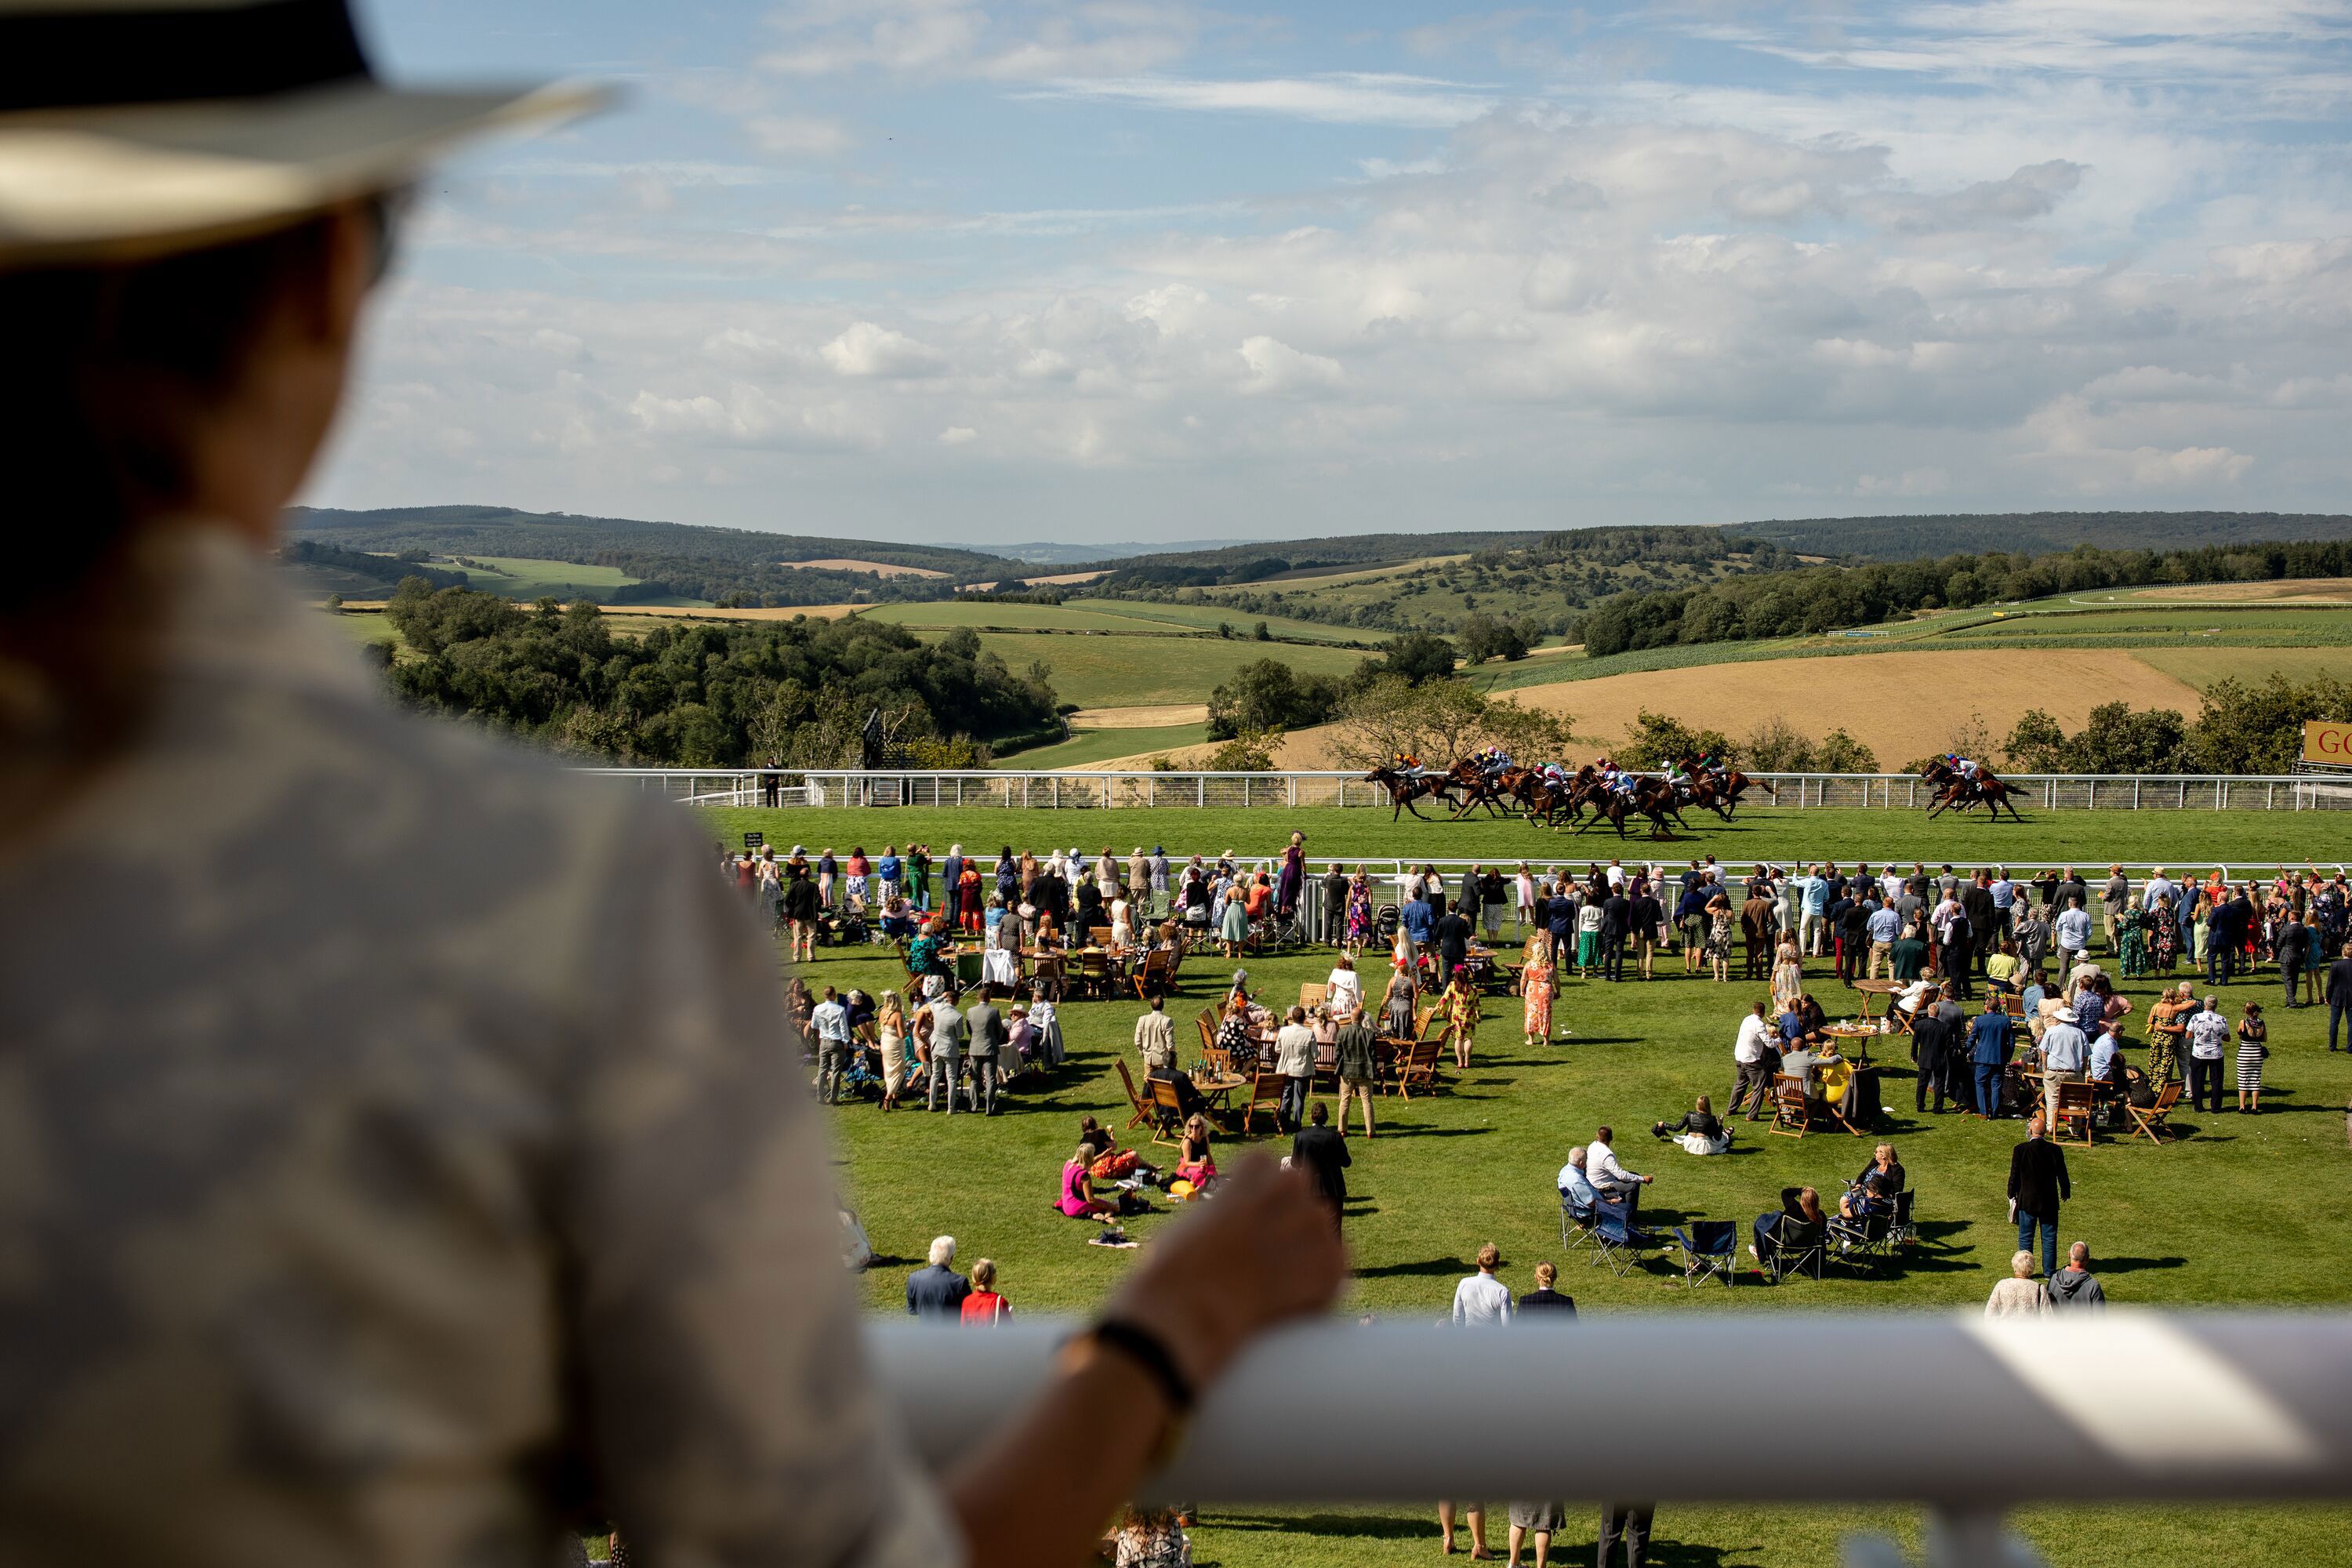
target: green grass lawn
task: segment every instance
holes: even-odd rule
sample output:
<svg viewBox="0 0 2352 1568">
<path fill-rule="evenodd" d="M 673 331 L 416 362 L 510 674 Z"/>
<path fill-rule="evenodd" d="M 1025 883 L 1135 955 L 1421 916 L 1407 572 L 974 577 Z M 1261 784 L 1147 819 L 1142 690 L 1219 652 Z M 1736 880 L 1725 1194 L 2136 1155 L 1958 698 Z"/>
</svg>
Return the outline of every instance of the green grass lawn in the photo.
<svg viewBox="0 0 2352 1568">
<path fill-rule="evenodd" d="M 1205 722 L 1181 725 L 1080 731 L 1065 742 L 1024 751 L 997 759 L 999 767 L 1026 771 L 1078 767 L 1111 759 L 1201 744 L 1207 738 Z"/>
<path fill-rule="evenodd" d="M 1380 808 L 1024 810 L 907 807 L 885 809 L 719 809 L 706 813 L 714 831 L 735 842 L 743 829 L 761 829 L 771 843 L 836 844 L 921 841 L 1039 849 L 1075 842 L 1094 848 L 1164 843 L 1171 854 L 1277 854 L 1292 830 L 1304 831 L 1310 857 L 1485 858 L 1578 866 L 1608 858 L 1678 863 L 1710 853 L 1729 863 L 1804 858 L 1882 861 L 1889 858 L 1964 866 L 2072 860 L 2087 868 L 2119 861 L 2255 867 L 2348 858 L 2347 824 L 2338 814 L 2286 812 L 2029 811 L 2024 824 L 1959 821 L 1904 811 L 1743 809 L 1732 824 L 1694 820 L 1690 837 L 1655 845 L 1636 835 L 1621 844 L 1606 828 L 1579 836 L 1513 820 L 1474 818 L 1459 823 L 1391 823 Z"/>
<path fill-rule="evenodd" d="M 1889 1047 L 1886 1126 L 1916 1192 L 1926 1245 L 1877 1277 L 1741 1283 L 1686 1298 L 1657 1266 L 1622 1279 L 1562 1253 L 1553 1174 L 1572 1146 L 1609 1121 L 1627 1165 L 1657 1176 L 1642 1206 L 1652 1223 L 1712 1216 L 1745 1222 L 1775 1206 L 1782 1185 L 1811 1184 L 1832 1194 L 1866 1162 L 1871 1141 L 1834 1132 L 1784 1139 L 1742 1121 L 1732 1155 L 1698 1160 L 1645 1131 L 1707 1093 L 1726 1104 L 1734 1025 L 1761 986 L 1685 977 L 1670 957 L 1649 984 L 1567 980 L 1555 1013 L 1569 1039 L 1528 1047 L 1515 997 L 1488 998 L 1473 1067 L 1439 1096 L 1380 1101 L 1378 1139 L 1354 1142 L 1347 1234 L 1355 1270 L 1342 1310 L 1410 1321 L 1436 1321 L 1481 1242 L 1499 1244 L 1512 1288 L 1525 1290 L 1537 1260 L 1563 1262 L 1562 1286 L 1586 1312 L 1978 1310 L 2014 1247 L 2003 1184 L 2019 1125 L 1916 1113 L 1899 1043 Z M 2119 1303 L 2188 1306 L 2341 1303 L 2352 1296 L 2352 1213 L 2317 1197 L 2341 1186 L 2352 1058 L 2325 1051 L 2323 1013 L 2278 1010 L 2274 979 L 2232 990 L 2272 1005 L 2273 1055 L 2265 1076 L 2266 1113 L 2185 1116 L 2180 1143 L 2110 1142 L 2068 1153 L 2074 1186 L 2062 1236 L 2088 1240 L 2109 1293 Z M 855 1106 L 826 1111 L 842 1161 L 841 1178 L 885 1263 L 860 1280 L 873 1310 L 899 1312 L 903 1280 L 934 1234 L 956 1234 L 962 1262 L 991 1257 L 1017 1311 L 1082 1310 L 1130 1267 L 1129 1255 L 1083 1246 L 1088 1228 L 1057 1216 L 1048 1205 L 1082 1112 L 1126 1123 L 1114 1062 L 1131 1056 L 1132 1001 L 1066 1004 L 1061 1017 L 1074 1059 L 1052 1084 L 1024 1089 L 996 1121 Z M 2229 1560 L 2344 1562 L 2347 1510 L 2203 1509 L 2042 1511 L 2024 1522 L 2054 1564 L 2203 1563 L 2224 1540 Z M 1197 1560 L 1238 1568 L 1331 1568 L 1423 1559 L 1436 1551 L 1432 1511 L 1394 1508 L 1211 1509 L 1195 1538 Z M 1845 1529 L 1912 1529 L 1902 1510 L 1668 1509 L 1659 1518 L 1660 1562 L 1705 1567 L 1829 1563 Z M 883 950 L 824 951 L 806 976 L 813 984 L 885 989 L 902 978 Z M 1276 1003 L 1328 972 L 1328 952 L 1251 958 L 1253 985 Z M 1204 957 L 1187 963 L 1172 1010 L 1191 1048 L 1192 1015 L 1220 994 L 1229 965 Z M 1855 1449 L 1843 1454 L 1758 1456 L 1759 1465 L 1866 1463 L 1867 1391 L 1855 1405 Z M 1579 1502 L 1559 1554 L 1591 1561 L 1593 1510 Z M 997 842 L 1003 814 L 961 813 L 957 827 L 967 841 Z M 2212 856 L 2211 831 L 2239 825 L 2204 817 L 2168 826 Z M 1849 995 L 1816 963 L 1816 987 L 1834 1016 L 1853 1011 Z M 1127 1222 L 1147 1247 L 1166 1215 Z M 2153 984 L 2126 984 L 2144 1018 Z M 1988 1464 L 2031 1463 L 2025 1446 Z M 1270 816 L 1261 838 L 1294 822 Z M 944 842 L 949 827 L 908 828 Z"/>
</svg>

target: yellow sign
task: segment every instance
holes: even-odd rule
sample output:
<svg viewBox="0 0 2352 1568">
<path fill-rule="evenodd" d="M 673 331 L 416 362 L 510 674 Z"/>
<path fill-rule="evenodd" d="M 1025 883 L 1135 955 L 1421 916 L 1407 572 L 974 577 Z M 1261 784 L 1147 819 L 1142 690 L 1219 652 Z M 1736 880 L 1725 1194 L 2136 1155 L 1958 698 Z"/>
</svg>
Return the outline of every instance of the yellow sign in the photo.
<svg viewBox="0 0 2352 1568">
<path fill-rule="evenodd" d="M 2306 721 L 2304 730 L 2303 759 L 2308 763 L 2352 765 L 2352 722 Z"/>
</svg>

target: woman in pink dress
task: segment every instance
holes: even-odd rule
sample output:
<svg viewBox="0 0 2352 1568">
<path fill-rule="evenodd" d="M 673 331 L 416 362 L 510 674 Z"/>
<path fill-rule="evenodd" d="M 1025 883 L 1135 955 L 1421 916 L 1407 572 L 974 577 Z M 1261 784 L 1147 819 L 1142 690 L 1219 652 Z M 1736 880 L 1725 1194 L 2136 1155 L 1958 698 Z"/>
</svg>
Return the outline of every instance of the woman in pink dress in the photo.
<svg viewBox="0 0 2352 1568">
<path fill-rule="evenodd" d="M 1061 1212 L 1070 1217 L 1107 1216 L 1117 1213 L 1114 1205 L 1093 1196 L 1087 1168 L 1088 1148 L 1082 1143 L 1063 1169 L 1061 1194 L 1058 1204 Z"/>
</svg>

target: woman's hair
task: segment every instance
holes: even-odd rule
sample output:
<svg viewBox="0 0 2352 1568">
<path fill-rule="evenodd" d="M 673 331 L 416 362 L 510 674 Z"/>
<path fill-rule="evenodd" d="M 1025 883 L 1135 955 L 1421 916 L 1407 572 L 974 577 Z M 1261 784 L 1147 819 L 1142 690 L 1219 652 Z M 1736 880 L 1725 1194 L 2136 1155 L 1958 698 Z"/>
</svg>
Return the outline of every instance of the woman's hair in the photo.
<svg viewBox="0 0 2352 1568">
<path fill-rule="evenodd" d="M 1808 1213 L 1818 1215 L 1821 1212 L 1818 1191 L 1810 1185 L 1800 1188 L 1799 1194 L 1800 1206 Z"/>
<path fill-rule="evenodd" d="M 975 1261 L 970 1276 L 971 1283 L 975 1289 L 985 1289 L 992 1288 L 996 1279 L 996 1267 L 992 1259 L 983 1258 Z"/>
<path fill-rule="evenodd" d="M 111 756 L 137 734 L 152 696 L 155 637 L 172 584 L 144 569 L 135 549 L 147 524 L 186 510 L 194 500 L 194 427 L 200 414 L 234 397 L 276 313 L 291 306 L 325 311 L 324 289 L 336 220 L 323 216 L 233 243 L 136 263 L 0 270 L 0 331 L 7 345 L 8 374 L 0 384 L 0 447 L 14 516 L 26 521 L 10 531 L 9 570 L 0 580 L 0 665 L 17 666 L 0 700 L 0 754 L 50 755 L 68 766 Z"/>
<path fill-rule="evenodd" d="M 1533 1276 L 1538 1289 L 1549 1289 L 1557 1279 L 1557 1268 L 1552 1263 L 1546 1261 L 1536 1265 L 1533 1270 Z"/>
<path fill-rule="evenodd" d="M 2011 1266 L 2013 1276 L 2017 1278 L 2031 1278 L 2034 1264 L 2033 1253 L 2026 1250 L 2018 1250 L 2011 1258 Z"/>
<path fill-rule="evenodd" d="M 1696 1106 L 1697 1112 L 1701 1114 L 1712 1114 L 1711 1100 L 1707 1095 L 1702 1094 L 1697 1097 Z"/>
<path fill-rule="evenodd" d="M 1188 1119 L 1184 1125 L 1184 1131 L 1187 1138 L 1197 1140 L 1204 1144 L 1210 1140 L 1210 1130 L 1205 1119 L 1196 1112 Z"/>
<path fill-rule="evenodd" d="M 1091 1133 L 1099 1130 L 1099 1125 L 1096 1118 L 1091 1114 L 1085 1114 L 1081 1116 L 1080 1128 L 1082 1133 Z"/>
</svg>

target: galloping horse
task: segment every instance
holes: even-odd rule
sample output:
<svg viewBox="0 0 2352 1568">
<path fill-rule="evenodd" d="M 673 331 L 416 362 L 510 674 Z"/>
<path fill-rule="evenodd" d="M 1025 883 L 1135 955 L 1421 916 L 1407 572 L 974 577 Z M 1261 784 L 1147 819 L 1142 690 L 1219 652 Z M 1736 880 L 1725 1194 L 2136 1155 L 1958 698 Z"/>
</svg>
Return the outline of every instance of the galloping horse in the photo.
<svg viewBox="0 0 2352 1568">
<path fill-rule="evenodd" d="M 1993 820 L 1998 821 L 2004 807 L 2013 821 L 2023 821 L 2011 798 L 2015 791 L 1989 770 L 1982 769 L 1972 783 L 1939 757 L 1929 762 L 1922 770 L 1922 778 L 1937 787 L 1926 813 L 1930 819 L 1948 809 L 1966 810 L 1979 804 L 1986 805 Z"/>
<path fill-rule="evenodd" d="M 1502 792 L 1523 807 L 1530 820 L 1541 819 L 1547 826 L 1557 826 L 1557 815 L 1570 806 L 1566 788 L 1553 785 L 1539 770 L 1520 766 L 1515 766 L 1505 771 L 1497 782 Z"/>
<path fill-rule="evenodd" d="M 1696 759 L 1685 757 L 1682 763 L 1690 779 L 1689 798 L 1691 803 L 1714 810 L 1726 821 L 1730 820 L 1748 787 L 1759 783 L 1777 799 L 1777 784 L 1755 780 L 1735 768 L 1724 770 L 1719 784 L 1714 775 L 1701 770 Z"/>
<path fill-rule="evenodd" d="M 1364 781 L 1381 784 L 1389 790 L 1392 804 L 1392 824 L 1400 819 L 1402 813 L 1409 811 L 1419 820 L 1428 821 L 1412 803 L 1420 798 L 1433 798 L 1450 806 L 1454 804 L 1449 791 L 1449 781 L 1445 775 L 1426 773 L 1410 777 L 1387 765 L 1371 768 Z"/>
<path fill-rule="evenodd" d="M 1454 763 L 1444 776 L 1449 784 L 1463 791 L 1465 797 L 1454 808 L 1454 816 L 1457 819 L 1481 805 L 1485 805 L 1494 816 L 1507 815 L 1503 807 L 1504 793 L 1475 761 L 1465 758 Z"/>
<path fill-rule="evenodd" d="M 1630 817 L 1643 816 L 1651 820 L 1653 839 L 1667 837 L 1666 816 L 1674 812 L 1673 791 L 1661 780 L 1640 778 L 1632 795 L 1602 786 L 1596 773 L 1589 781 L 1581 773 L 1570 797 L 1580 805 L 1590 805 L 1596 815 L 1592 822 L 1580 821 L 1576 830 L 1580 833 L 1595 822 L 1605 821 L 1614 826 L 1621 838 L 1625 837 L 1625 824 Z"/>
</svg>

